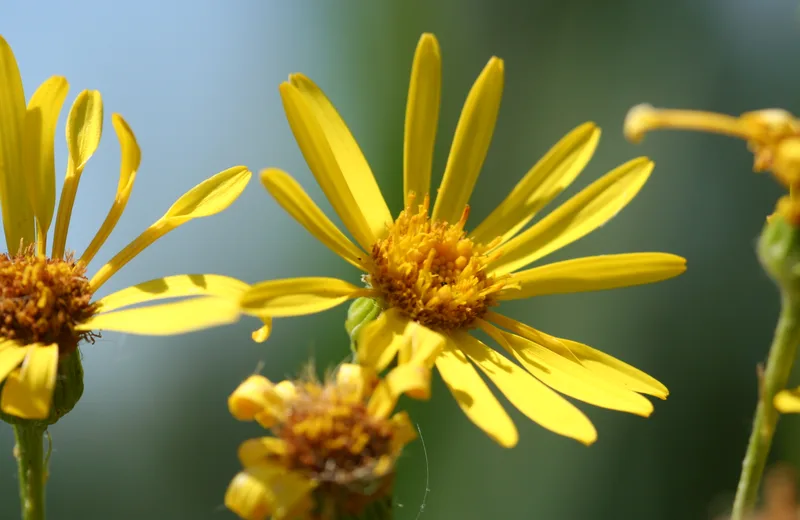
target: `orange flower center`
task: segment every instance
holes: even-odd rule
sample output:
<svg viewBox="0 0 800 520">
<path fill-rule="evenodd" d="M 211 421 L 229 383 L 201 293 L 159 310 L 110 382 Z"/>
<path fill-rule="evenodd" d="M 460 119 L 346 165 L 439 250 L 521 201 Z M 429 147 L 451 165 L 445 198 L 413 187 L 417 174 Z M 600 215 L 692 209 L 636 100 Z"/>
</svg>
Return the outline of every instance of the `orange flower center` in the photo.
<svg viewBox="0 0 800 520">
<path fill-rule="evenodd" d="M 431 220 L 428 215 L 429 196 L 415 210 L 412 196 L 407 207 L 390 227 L 387 236 L 373 245 L 372 256 L 375 267 L 367 278 L 368 283 L 380 292 L 388 306 L 397 308 L 413 320 L 432 328 L 444 331 L 470 327 L 475 320 L 483 316 L 491 305 L 496 303 L 494 296 L 503 286 L 504 282 L 487 273 L 487 265 L 494 258 L 488 254 L 497 244 L 497 240 L 486 245 L 474 243 L 463 230 L 470 208 L 465 208 L 460 220 L 455 224 Z"/>
</svg>

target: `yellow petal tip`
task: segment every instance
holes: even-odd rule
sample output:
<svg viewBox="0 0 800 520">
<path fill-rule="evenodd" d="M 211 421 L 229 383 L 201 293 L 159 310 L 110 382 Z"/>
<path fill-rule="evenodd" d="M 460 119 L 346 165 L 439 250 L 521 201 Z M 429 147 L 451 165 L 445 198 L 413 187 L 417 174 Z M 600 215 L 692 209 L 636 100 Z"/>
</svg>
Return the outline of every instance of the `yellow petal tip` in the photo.
<svg viewBox="0 0 800 520">
<path fill-rule="evenodd" d="M 635 144 L 641 142 L 649 127 L 648 120 L 655 110 L 653 106 L 648 104 L 640 104 L 631 108 L 626 115 L 623 126 L 623 132 L 626 138 L 631 142 Z"/>
</svg>

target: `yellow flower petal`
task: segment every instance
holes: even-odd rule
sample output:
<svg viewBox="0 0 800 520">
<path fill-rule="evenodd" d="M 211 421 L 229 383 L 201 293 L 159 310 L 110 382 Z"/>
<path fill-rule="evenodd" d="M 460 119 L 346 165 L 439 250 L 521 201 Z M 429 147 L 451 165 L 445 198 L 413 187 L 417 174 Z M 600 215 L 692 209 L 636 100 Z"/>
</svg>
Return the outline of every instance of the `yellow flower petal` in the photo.
<svg viewBox="0 0 800 520">
<path fill-rule="evenodd" d="M 504 68 L 502 59 L 493 57 L 488 62 L 469 93 L 461 114 L 455 133 L 444 175 L 435 203 L 432 215 L 432 220 L 441 220 L 453 224 L 458 221 L 470 197 L 484 161 L 490 144 L 498 113 L 503 90 Z"/>
<path fill-rule="evenodd" d="M 514 424 L 492 392 L 463 353 L 449 340 L 448 343 L 436 359 L 436 366 L 456 401 L 467 416 L 471 420 L 488 435 L 503 447 L 514 447 L 518 441 L 518 433 Z"/>
<path fill-rule="evenodd" d="M 372 395 L 368 404 L 368 411 L 371 416 L 383 418 L 388 417 L 394 408 L 400 395 L 406 394 L 415 399 L 426 400 L 430 398 L 430 386 L 431 372 L 430 368 L 416 364 L 402 364 L 393 369 L 379 382 Z"/>
<path fill-rule="evenodd" d="M 69 155 L 67 171 L 59 202 L 54 234 L 52 256 L 56 258 L 63 258 L 70 220 L 78 185 L 85 165 L 99 146 L 102 132 L 103 120 L 103 106 L 101 94 L 97 91 L 84 90 L 77 97 L 70 110 L 67 121 L 66 134 Z"/>
<path fill-rule="evenodd" d="M 773 403 L 777 410 L 782 413 L 800 413 L 800 388 L 791 389 L 783 390 L 777 393 L 774 398 Z"/>
<path fill-rule="evenodd" d="M 226 491 L 225 506 L 245 520 L 265 520 L 268 516 L 274 520 L 288 520 L 302 517 L 314 506 L 310 494 L 315 485 L 313 482 L 280 466 L 269 463 L 251 467 L 236 475 Z"/>
<path fill-rule="evenodd" d="M 298 144 L 312 173 L 336 212 L 355 239 L 364 250 L 370 251 L 377 238 L 372 229 L 374 223 L 368 221 L 367 217 L 359 206 L 333 151 L 320 121 L 306 97 L 294 86 L 288 83 L 282 83 L 279 88 L 288 121 Z"/>
<path fill-rule="evenodd" d="M 335 307 L 350 299 L 369 294 L 368 290 L 358 287 L 339 279 L 318 277 L 309 277 L 267 281 L 256 284 L 245 292 L 241 300 L 241 306 L 243 311 L 260 317 L 265 316 L 276 317 L 297 316 L 317 313 Z"/>
<path fill-rule="evenodd" d="M 116 225 L 124 210 L 130 197 L 141 160 L 141 152 L 133 132 L 125 120 L 118 114 L 112 114 L 112 123 L 119 141 L 121 158 L 120 171 L 120 176 L 117 190 L 113 204 L 99 230 L 81 257 L 80 262 L 86 265 L 91 261 L 105 242 Z"/>
<path fill-rule="evenodd" d="M 275 390 L 275 385 L 265 377 L 257 374 L 249 377 L 239 385 L 235 391 L 228 397 L 228 407 L 231 414 L 237 419 L 243 421 L 251 421 L 255 419 L 256 415 L 266 410 L 269 410 L 282 404 L 282 400 Z"/>
<path fill-rule="evenodd" d="M 252 333 L 251 336 L 254 341 L 258 343 L 262 343 L 266 341 L 269 337 L 271 333 L 273 325 L 273 321 L 271 317 L 260 317 L 264 323 L 264 325 Z"/>
<path fill-rule="evenodd" d="M 249 439 L 241 444 L 238 451 L 238 457 L 240 461 L 245 468 L 265 463 L 267 458 L 272 455 L 284 455 L 287 451 L 287 446 L 284 440 L 274 437 L 262 437 L 255 439 Z"/>
<path fill-rule="evenodd" d="M 497 237 L 502 237 L 502 243 L 506 242 L 525 226 L 541 209 L 568 187 L 581 172 L 592 157 L 600 137 L 600 129 L 593 123 L 588 122 L 581 125 L 574 129 L 549 150 L 526 174 L 497 208 L 479 225 L 469 235 L 477 243 L 489 243 Z"/>
<path fill-rule="evenodd" d="M 408 341 L 400 345 L 398 356 L 398 364 L 404 364 L 409 363 L 432 367 L 436 357 L 444 347 L 447 341 L 447 337 L 416 322 L 410 321 L 404 333 Z"/>
<path fill-rule="evenodd" d="M 409 193 L 415 193 L 419 202 L 425 195 L 430 194 L 430 184 L 433 154 L 440 107 L 441 85 L 441 55 L 438 42 L 433 34 L 426 33 L 422 35 L 417 46 L 413 62 L 406 109 L 404 145 L 404 197 L 405 207 L 409 204 Z"/>
<path fill-rule="evenodd" d="M 180 334 L 232 323 L 239 319 L 240 313 L 237 305 L 234 301 L 213 297 L 200 297 L 192 299 L 99 314 L 76 326 L 76 330 L 107 330 L 138 335 L 171 335 Z"/>
<path fill-rule="evenodd" d="M 228 207 L 240 196 L 252 174 L 243 166 L 236 166 L 215 175 L 199 184 L 180 197 L 164 215 L 121 251 L 98 271 L 90 281 L 91 288 L 94 292 L 114 274 L 147 247 L 166 234 L 193 219 L 215 215 Z"/>
<path fill-rule="evenodd" d="M 48 417 L 56 381 L 59 354 L 57 344 L 47 346 L 35 344 L 29 348 L 20 368 L 7 376 L 0 401 L 0 406 L 4 413 L 27 419 L 43 419 Z"/>
<path fill-rule="evenodd" d="M 0 343 L 0 383 L 14 370 L 18 367 L 25 357 L 29 349 L 36 347 L 21 346 L 12 341 L 4 341 Z"/>
<path fill-rule="evenodd" d="M 23 128 L 26 111 L 24 91 L 18 67 L 13 53 L 7 42 L 0 36 L 0 203 L 7 247 L 10 253 L 16 254 L 22 240 L 26 246 L 34 242 L 34 217 L 26 185 L 26 179 L 23 173 L 21 150 Z"/>
<path fill-rule="evenodd" d="M 632 253 L 628 254 L 606 255 L 581 258 L 559 262 L 515 273 L 510 276 L 508 283 L 513 286 L 500 292 L 497 297 L 502 300 L 511 300 L 553 294 L 594 291 L 626 287 L 657 282 L 677 276 L 685 271 L 686 259 L 675 255 L 662 253 Z"/>
<path fill-rule="evenodd" d="M 290 75 L 290 82 L 305 98 L 314 112 L 356 203 L 364 215 L 375 237 L 385 236 L 387 226 L 393 219 L 370 167 L 356 141 L 335 108 L 319 87 L 304 75 L 298 73 Z"/>
<path fill-rule="evenodd" d="M 249 288 L 248 284 L 236 279 L 225 276 L 212 274 L 184 274 L 155 279 L 126 288 L 111 294 L 103 298 L 98 302 L 101 306 L 100 311 L 104 313 L 132 305 L 164 299 L 192 296 L 215 296 L 237 302 L 243 293 Z"/>
<path fill-rule="evenodd" d="M 53 76 L 40 85 L 29 101 L 26 113 L 22 138 L 22 161 L 27 181 L 27 186 L 31 204 L 36 221 L 37 235 L 37 247 L 39 254 L 45 255 L 47 234 L 51 224 L 55 205 L 55 165 L 54 152 L 56 127 L 61 109 L 69 89 L 68 80 L 59 76 Z"/>
<path fill-rule="evenodd" d="M 358 364 L 352 363 L 342 363 L 337 367 L 336 374 L 336 385 L 341 389 L 346 389 L 348 394 L 356 400 L 362 400 L 367 392 L 377 383 L 377 374 L 372 368 Z"/>
<path fill-rule="evenodd" d="M 553 432 L 579 441 L 587 445 L 591 444 L 597 439 L 597 432 L 589 419 L 577 408 L 555 392 L 506 358 L 466 333 L 460 332 L 455 336 L 454 341 L 461 350 L 486 374 L 515 407 L 536 423 Z"/>
<path fill-rule="evenodd" d="M 647 180 L 653 168 L 653 163 L 646 158 L 642 157 L 628 162 L 602 177 L 576 195 L 531 227 L 497 249 L 501 256 L 489 266 L 492 274 L 501 275 L 515 271 L 584 236 L 608 221 L 630 202 Z"/>
<path fill-rule="evenodd" d="M 406 328 L 411 326 L 411 322 L 396 309 L 390 308 L 382 313 L 373 321 L 364 326 L 357 339 L 357 358 L 359 363 L 369 367 L 378 372 L 383 371 L 391 362 L 402 346 L 410 343 L 411 339 L 405 335 Z"/>
<path fill-rule="evenodd" d="M 325 215 L 304 191 L 296 181 L 283 171 L 275 169 L 267 169 L 260 173 L 261 182 L 281 206 L 310 233 L 337 254 L 356 267 L 365 270 L 368 256 L 348 239 Z"/>
</svg>

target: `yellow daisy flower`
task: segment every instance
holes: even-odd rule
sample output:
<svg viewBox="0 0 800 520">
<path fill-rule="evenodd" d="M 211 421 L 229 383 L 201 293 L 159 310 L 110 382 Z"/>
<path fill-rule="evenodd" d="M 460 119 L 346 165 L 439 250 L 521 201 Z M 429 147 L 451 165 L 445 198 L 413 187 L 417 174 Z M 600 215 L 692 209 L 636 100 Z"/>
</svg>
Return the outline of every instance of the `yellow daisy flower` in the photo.
<svg viewBox="0 0 800 520">
<path fill-rule="evenodd" d="M 275 435 L 246 441 L 239 447 L 239 458 L 244 468 L 231 482 L 225 497 L 225 505 L 242 518 L 249 520 L 284 519 L 343 518 L 390 506 L 395 464 L 405 445 L 417 437 L 406 412 L 392 414 L 397 398 L 404 392 L 415 398 L 428 398 L 430 391 L 430 372 L 426 365 L 441 347 L 439 342 L 422 337 L 415 343 L 413 357 L 381 380 L 367 367 L 351 364 L 341 364 L 333 376 L 323 383 L 310 376 L 298 381 L 283 381 L 275 385 L 262 375 L 252 375 L 229 397 L 229 410 L 238 420 L 256 421 Z M 322 516 L 313 516 L 312 511 L 323 511 Z"/>
<path fill-rule="evenodd" d="M 46 241 L 55 211 L 54 137 L 57 121 L 69 87 L 65 77 L 51 76 L 33 94 L 26 105 L 23 87 L 16 60 L 7 42 L 0 37 L 0 207 L 8 252 L 0 253 L 0 309 L 4 318 L 0 323 L 0 407 L 3 413 L 23 419 L 43 419 L 49 417 L 60 363 L 76 351 L 80 341 L 96 336 L 94 330 L 103 329 L 139 334 L 175 334 L 237 320 L 239 311 L 235 301 L 247 285 L 229 278 L 215 275 L 180 275 L 155 280 L 94 300 L 95 293 L 116 272 L 157 239 L 192 219 L 213 215 L 228 207 L 243 190 L 252 174 L 241 165 L 219 173 L 187 192 L 158 220 L 88 279 L 85 266 L 95 257 L 117 223 L 129 199 L 142 155 L 132 130 L 121 116 L 113 113 L 112 122 L 121 146 L 120 178 L 117 192 L 106 219 L 84 253 L 76 260 L 65 249 L 69 224 L 78 184 L 86 164 L 100 143 L 103 119 L 102 99 L 98 91 L 81 91 L 68 114 L 66 129 L 69 157 L 49 256 Z M 203 296 L 198 298 L 147 307 L 121 310 L 125 307 L 172 297 Z"/>
<path fill-rule="evenodd" d="M 360 247 L 356 246 L 332 223 L 288 174 L 272 168 L 261 173 L 261 181 L 282 207 L 316 237 L 351 264 L 364 271 L 366 288 L 332 278 L 304 278 L 261 282 L 244 294 L 241 304 L 246 313 L 275 317 L 317 313 L 363 295 L 379 299 L 387 309 L 373 327 L 368 346 L 359 345 L 361 363 L 370 357 L 380 369 L 397 353 L 410 324 L 419 324 L 446 343 L 434 364 L 467 416 L 503 446 L 514 446 L 519 438 L 513 422 L 475 369 L 476 365 L 521 412 L 548 429 L 588 444 L 596 439 L 596 430 L 583 413 L 553 390 L 598 406 L 648 416 L 654 407 L 641 393 L 666 398 L 668 390 L 652 377 L 608 355 L 577 342 L 553 337 L 491 310 L 500 302 L 550 294 L 600 290 L 650 283 L 673 277 L 685 271 L 685 259 L 664 253 L 638 253 L 587 257 L 526 269 L 528 265 L 590 233 L 616 215 L 641 189 L 654 165 L 643 157 L 616 168 L 526 230 L 533 217 L 576 178 L 596 148 L 600 131 L 592 122 L 579 126 L 553 147 L 524 177 L 500 205 L 479 225 L 468 231 L 469 200 L 489 146 L 498 113 L 503 84 L 503 60 L 491 58 L 469 93 L 458 124 L 442 182 L 431 209 L 430 182 L 441 85 L 440 49 L 433 34 L 421 37 L 413 63 L 405 122 L 404 171 L 405 210 L 393 218 L 366 161 L 351 133 L 323 92 L 307 77 L 296 74 L 279 87 L 288 121 L 311 170 L 335 210 Z M 483 331 L 512 356 L 516 364 L 470 334 L 475 328 Z"/>
</svg>

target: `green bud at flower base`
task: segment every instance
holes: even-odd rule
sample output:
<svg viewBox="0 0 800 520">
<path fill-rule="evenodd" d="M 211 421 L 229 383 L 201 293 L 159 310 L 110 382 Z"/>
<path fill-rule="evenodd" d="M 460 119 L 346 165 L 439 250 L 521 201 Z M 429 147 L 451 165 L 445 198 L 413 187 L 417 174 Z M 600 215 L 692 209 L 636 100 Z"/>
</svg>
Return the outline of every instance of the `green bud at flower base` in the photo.
<svg viewBox="0 0 800 520">
<path fill-rule="evenodd" d="M 72 410 L 82 396 L 84 388 L 84 374 L 79 351 L 77 350 L 60 358 L 58 365 L 52 403 L 49 416 L 45 419 L 25 419 L 0 412 L 0 420 L 12 425 L 31 426 L 37 426 L 43 429 L 54 424 L 62 417 Z M 0 385 L 0 392 L 3 386 Z"/>
<path fill-rule="evenodd" d="M 348 310 L 347 317 L 345 321 L 345 328 L 351 339 L 351 350 L 355 353 L 357 350 L 357 342 L 358 336 L 365 325 L 378 318 L 383 310 L 381 303 L 377 299 L 366 297 L 361 297 L 354 300 Z"/>
<path fill-rule="evenodd" d="M 762 232 L 758 244 L 758 257 L 765 270 L 775 281 L 782 290 L 793 296 L 800 296 L 800 229 L 789 222 L 779 212 L 769 219 Z"/>
</svg>

